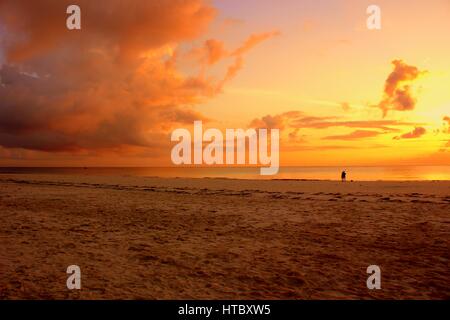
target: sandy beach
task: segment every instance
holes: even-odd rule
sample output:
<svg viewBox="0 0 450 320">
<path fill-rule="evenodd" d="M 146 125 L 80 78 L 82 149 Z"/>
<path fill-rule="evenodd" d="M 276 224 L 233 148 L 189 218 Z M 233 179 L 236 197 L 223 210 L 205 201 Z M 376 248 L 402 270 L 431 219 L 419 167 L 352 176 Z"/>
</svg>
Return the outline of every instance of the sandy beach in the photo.
<svg viewBox="0 0 450 320">
<path fill-rule="evenodd" d="M 2 174 L 0 180 L 0 299 L 450 299 L 450 293 L 450 182 L 354 182 L 285 180 L 175 179 L 124 177 L 22 174 Z M 73 264 L 80 266 L 82 289 L 69 291 L 66 286 L 66 267 Z M 368 290 L 366 286 L 368 265 L 379 265 L 382 273 L 381 290 Z"/>
</svg>

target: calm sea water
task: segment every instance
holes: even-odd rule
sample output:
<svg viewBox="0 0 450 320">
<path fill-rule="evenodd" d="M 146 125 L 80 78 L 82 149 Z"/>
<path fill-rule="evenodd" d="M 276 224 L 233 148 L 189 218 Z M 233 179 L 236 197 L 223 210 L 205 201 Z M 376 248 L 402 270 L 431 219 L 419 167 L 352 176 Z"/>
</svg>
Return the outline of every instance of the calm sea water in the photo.
<svg viewBox="0 0 450 320">
<path fill-rule="evenodd" d="M 345 169 L 347 172 L 347 179 L 356 181 L 375 180 L 450 180 L 450 166 L 388 166 L 385 167 L 281 167 L 278 175 L 272 176 L 260 176 L 258 168 L 246 167 L 204 167 L 200 168 L 172 167 L 115 167 L 101 168 L 97 167 L 81 168 L 54 168 L 44 167 L 36 168 L 24 167 L 16 168 L 10 167 L 0 168 L 0 173 L 47 174 L 96 175 L 127 176 L 158 177 L 180 177 L 203 178 L 259 179 L 286 179 L 339 180 L 341 171 Z"/>
</svg>

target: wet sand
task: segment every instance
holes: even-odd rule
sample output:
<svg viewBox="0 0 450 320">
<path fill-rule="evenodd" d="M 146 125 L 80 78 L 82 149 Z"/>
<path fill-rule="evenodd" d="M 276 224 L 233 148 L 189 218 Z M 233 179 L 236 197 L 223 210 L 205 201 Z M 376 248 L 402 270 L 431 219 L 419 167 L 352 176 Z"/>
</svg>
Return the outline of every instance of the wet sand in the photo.
<svg viewBox="0 0 450 320">
<path fill-rule="evenodd" d="M 450 299 L 450 182 L 394 182 L 270 181 L 220 179 L 162 179 L 158 178 L 19 174 L 1 174 L 0 182 L 0 299 Z M 70 291 L 66 286 L 66 267 L 73 264 L 80 266 L 82 289 Z M 378 265 L 381 269 L 381 290 L 368 290 L 366 286 L 368 265 Z"/>
</svg>

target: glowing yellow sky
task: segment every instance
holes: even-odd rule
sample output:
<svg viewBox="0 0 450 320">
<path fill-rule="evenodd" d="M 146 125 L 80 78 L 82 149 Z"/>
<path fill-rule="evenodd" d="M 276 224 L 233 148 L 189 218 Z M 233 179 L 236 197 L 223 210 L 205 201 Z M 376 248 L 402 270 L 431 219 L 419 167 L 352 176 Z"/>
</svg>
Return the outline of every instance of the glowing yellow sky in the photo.
<svg viewBox="0 0 450 320">
<path fill-rule="evenodd" d="M 296 110 L 312 116 L 332 116 L 348 120 L 382 120 L 382 114 L 379 109 L 368 106 L 379 103 L 382 98 L 385 80 L 392 70 L 391 60 L 402 59 L 406 63 L 429 72 L 413 83 L 417 101 L 413 111 L 391 111 L 386 119 L 422 124 L 428 133 L 419 138 L 394 140 L 393 136 L 414 130 L 413 125 L 397 127 L 402 131 L 351 141 L 325 141 L 322 137 L 349 134 L 355 128 L 335 127 L 324 129 L 299 129 L 305 140 L 297 143 L 284 142 L 285 150 L 282 154 L 282 164 L 297 164 L 312 165 L 349 163 L 354 164 L 402 164 L 411 163 L 434 164 L 448 164 L 448 152 L 442 150 L 450 137 L 447 133 L 436 132 L 443 129 L 443 117 L 450 114 L 450 7 L 449 1 L 378 1 L 382 15 L 382 30 L 366 29 L 366 8 L 372 1 L 283 1 L 283 5 L 275 1 L 251 1 L 244 6 L 241 1 L 214 1 L 221 10 L 220 17 L 210 29 L 211 37 L 222 37 L 234 43 L 256 29 L 280 31 L 280 36 L 270 39 L 249 53 L 242 71 L 224 91 L 222 95 L 198 108 L 208 117 L 219 120 L 214 125 L 225 127 L 243 127 L 254 118 Z M 347 112 L 341 107 L 345 101 L 352 108 Z M 223 21 L 231 18 L 236 22 L 224 26 Z"/>
</svg>

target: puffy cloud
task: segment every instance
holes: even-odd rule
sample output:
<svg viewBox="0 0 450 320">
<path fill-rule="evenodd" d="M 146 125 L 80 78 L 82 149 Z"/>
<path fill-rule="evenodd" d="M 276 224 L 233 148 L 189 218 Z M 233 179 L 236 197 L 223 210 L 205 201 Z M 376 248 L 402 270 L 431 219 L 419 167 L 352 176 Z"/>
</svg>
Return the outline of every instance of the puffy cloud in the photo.
<svg viewBox="0 0 450 320">
<path fill-rule="evenodd" d="M 410 84 L 426 71 L 421 71 L 415 66 L 408 65 L 401 60 L 395 60 L 391 62 L 394 66 L 394 70 L 390 74 L 386 80 L 384 90 L 384 96 L 381 102 L 377 105 L 383 112 L 383 116 L 386 116 L 389 110 L 407 111 L 415 109 L 416 99 L 412 93 Z"/>
<path fill-rule="evenodd" d="M 38 77 L 31 77 L 20 71 L 21 67 L 4 66 L 0 72 L 3 84 L 0 88 L 0 133 L 0 142 L 3 146 L 56 151 L 111 148 L 126 145 L 151 147 L 156 137 L 171 126 L 203 118 L 185 105 L 192 105 L 208 95 L 212 85 L 199 79 L 181 76 L 171 65 L 163 63 L 156 59 L 149 59 L 133 68 L 126 64 L 117 64 L 111 56 L 94 54 L 82 57 L 70 56 L 71 64 L 59 64 L 58 57 L 52 55 L 55 63 L 38 59 L 46 67 L 30 64 L 31 68 L 35 67 L 48 74 L 38 73 Z"/>
<path fill-rule="evenodd" d="M 409 139 L 418 138 L 422 136 L 426 133 L 426 129 L 422 127 L 417 127 L 412 131 L 399 136 L 393 138 L 398 140 L 401 139 Z"/>
<path fill-rule="evenodd" d="M 8 40 L 9 45 L 8 56 L 10 60 L 17 61 L 41 54 L 60 46 L 61 42 L 78 46 L 83 46 L 87 49 L 93 46 L 107 47 L 118 51 L 123 56 L 128 54 L 132 56 L 139 52 L 161 47 L 167 44 L 195 38 L 204 30 L 215 15 L 215 9 L 201 0 L 190 0 L 152 1 L 140 0 L 129 2 L 118 0 L 111 0 L 104 4 L 88 0 L 78 0 L 77 4 L 82 10 L 82 32 L 69 31 L 65 26 L 65 16 L 66 8 L 73 2 L 66 0 L 45 0 L 39 1 L 17 0 L 1 0 L 0 5 L 0 19 L 12 35 Z"/>
<path fill-rule="evenodd" d="M 327 136 L 322 138 L 322 139 L 327 140 L 355 140 L 373 137 L 383 134 L 381 132 L 369 130 L 357 130 L 348 134 L 340 135 Z"/>
<path fill-rule="evenodd" d="M 24 0 L 0 0 L 0 34 L 2 29 L 7 31 L 0 45 L 0 53 L 4 52 L 5 64 L 0 69 L 0 147 L 50 151 L 116 151 L 140 148 L 149 154 L 148 150 L 162 150 L 170 145 L 168 134 L 173 127 L 199 120 L 208 120 L 193 109 L 195 105 L 217 94 L 224 83 L 232 77 L 227 74 L 221 79 L 215 81 L 202 74 L 186 75 L 178 70 L 179 53 L 178 48 L 181 43 L 195 39 L 201 35 L 214 17 L 215 11 L 206 0 L 181 0 L 161 1 L 139 0 L 128 2 L 117 0 L 108 1 L 107 5 L 97 1 L 77 0 L 82 12 L 82 30 L 68 31 L 65 25 L 66 9 L 71 2 L 63 0 L 28 1 Z M 208 63 L 213 64 L 221 58 L 224 50 L 220 41 L 207 41 Z M 238 55 L 234 54 L 231 59 L 243 59 L 242 53 Z M 248 47 L 248 39 L 242 47 Z"/>
</svg>

